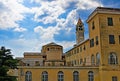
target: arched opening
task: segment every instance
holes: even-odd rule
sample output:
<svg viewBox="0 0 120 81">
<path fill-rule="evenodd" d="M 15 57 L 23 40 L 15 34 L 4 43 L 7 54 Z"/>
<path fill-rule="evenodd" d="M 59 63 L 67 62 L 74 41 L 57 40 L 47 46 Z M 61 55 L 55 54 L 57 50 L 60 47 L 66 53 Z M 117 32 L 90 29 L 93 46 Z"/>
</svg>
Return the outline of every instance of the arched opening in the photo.
<svg viewBox="0 0 120 81">
<path fill-rule="evenodd" d="M 110 53 L 108 61 L 109 61 L 109 64 L 118 64 L 118 62 L 117 55 L 114 53 Z"/>
<path fill-rule="evenodd" d="M 32 73 L 29 71 L 27 71 L 25 75 L 25 81 L 32 81 Z"/>
<path fill-rule="evenodd" d="M 96 65 L 99 65 L 100 63 L 100 54 L 98 52 L 96 55 Z"/>
<path fill-rule="evenodd" d="M 79 72 L 78 71 L 74 71 L 73 74 L 73 81 L 79 81 Z"/>
<path fill-rule="evenodd" d="M 58 81 L 64 81 L 64 73 L 61 71 L 59 71 L 58 74 Z"/>
<path fill-rule="evenodd" d="M 42 71 L 42 81 L 48 81 L 48 74 L 45 70 L 43 73 Z"/>
<path fill-rule="evenodd" d="M 91 57 L 91 65 L 95 65 L 95 58 L 93 54 Z"/>
<path fill-rule="evenodd" d="M 88 74 L 88 81 L 94 81 L 94 75 L 93 71 L 89 71 Z"/>
</svg>

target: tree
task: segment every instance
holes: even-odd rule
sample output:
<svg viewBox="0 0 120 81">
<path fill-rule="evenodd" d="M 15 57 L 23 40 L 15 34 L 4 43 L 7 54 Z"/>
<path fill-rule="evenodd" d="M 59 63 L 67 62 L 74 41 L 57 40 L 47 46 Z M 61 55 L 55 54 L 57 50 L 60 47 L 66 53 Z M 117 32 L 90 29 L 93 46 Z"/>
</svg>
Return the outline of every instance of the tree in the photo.
<svg viewBox="0 0 120 81">
<path fill-rule="evenodd" d="M 13 58 L 13 54 L 12 56 L 11 51 L 10 49 L 6 49 L 6 48 L 2 46 L 0 49 L 0 81 L 16 81 L 16 77 L 12 76 L 10 76 L 6 73 L 10 70 L 8 69 L 13 69 L 17 68 L 17 60 Z"/>
</svg>

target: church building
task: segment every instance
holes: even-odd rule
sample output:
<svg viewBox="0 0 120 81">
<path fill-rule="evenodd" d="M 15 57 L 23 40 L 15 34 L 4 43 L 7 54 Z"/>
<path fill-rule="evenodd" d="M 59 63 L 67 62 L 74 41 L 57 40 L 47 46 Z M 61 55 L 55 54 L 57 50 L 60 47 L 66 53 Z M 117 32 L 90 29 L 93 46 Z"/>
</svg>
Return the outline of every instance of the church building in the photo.
<svg viewBox="0 0 120 81">
<path fill-rule="evenodd" d="M 87 20 L 89 32 L 89 38 L 87 39 L 84 38 L 84 29 L 85 31 L 84 24 L 79 17 L 76 27 L 76 43 L 73 47 L 73 48 L 69 50 L 64 54 L 63 51 L 64 48 L 60 45 L 57 44 L 53 42 L 42 46 L 41 52 L 24 52 L 24 57 L 22 58 L 16 58 L 19 59 L 18 74 L 18 81 L 120 81 L 120 9 L 116 8 L 97 7 L 89 16 Z"/>
</svg>

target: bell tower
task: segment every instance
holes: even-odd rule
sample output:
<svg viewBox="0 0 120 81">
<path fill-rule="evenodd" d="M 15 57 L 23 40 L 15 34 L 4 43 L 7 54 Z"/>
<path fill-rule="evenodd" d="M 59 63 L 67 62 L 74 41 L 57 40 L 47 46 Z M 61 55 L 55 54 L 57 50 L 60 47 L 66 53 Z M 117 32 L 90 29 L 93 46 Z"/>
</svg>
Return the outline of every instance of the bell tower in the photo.
<svg viewBox="0 0 120 81">
<path fill-rule="evenodd" d="M 78 44 L 84 40 L 84 25 L 79 17 L 76 27 L 76 43 Z"/>
</svg>

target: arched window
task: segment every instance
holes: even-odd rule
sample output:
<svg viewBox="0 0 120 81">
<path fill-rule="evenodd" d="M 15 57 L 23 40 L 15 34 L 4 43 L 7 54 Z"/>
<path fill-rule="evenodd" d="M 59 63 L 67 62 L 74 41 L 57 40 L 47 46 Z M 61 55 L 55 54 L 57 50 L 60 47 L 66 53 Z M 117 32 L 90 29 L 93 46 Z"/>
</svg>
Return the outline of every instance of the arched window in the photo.
<svg viewBox="0 0 120 81">
<path fill-rule="evenodd" d="M 96 55 L 96 65 L 99 65 L 100 63 L 100 54 L 98 52 Z"/>
<path fill-rule="evenodd" d="M 62 71 L 59 71 L 58 74 L 58 81 L 64 81 L 64 75 Z"/>
<path fill-rule="evenodd" d="M 32 73 L 29 71 L 27 71 L 25 75 L 25 81 L 32 81 Z"/>
<path fill-rule="evenodd" d="M 91 57 L 91 64 L 94 65 L 95 63 L 95 58 L 93 54 Z"/>
<path fill-rule="evenodd" d="M 118 60 L 116 54 L 114 53 L 110 53 L 109 58 L 109 64 L 118 64 Z"/>
<path fill-rule="evenodd" d="M 74 71 L 73 74 L 73 81 L 79 81 L 79 72 L 78 71 Z"/>
<path fill-rule="evenodd" d="M 45 70 L 43 73 L 42 71 L 42 81 L 48 81 L 48 74 Z"/>
<path fill-rule="evenodd" d="M 89 71 L 88 74 L 88 81 L 94 81 L 94 75 L 93 71 Z"/>
</svg>

